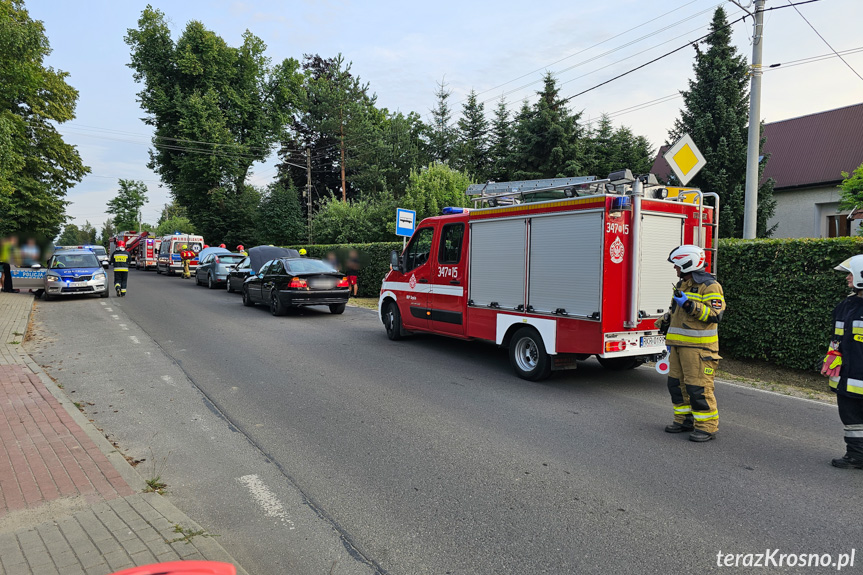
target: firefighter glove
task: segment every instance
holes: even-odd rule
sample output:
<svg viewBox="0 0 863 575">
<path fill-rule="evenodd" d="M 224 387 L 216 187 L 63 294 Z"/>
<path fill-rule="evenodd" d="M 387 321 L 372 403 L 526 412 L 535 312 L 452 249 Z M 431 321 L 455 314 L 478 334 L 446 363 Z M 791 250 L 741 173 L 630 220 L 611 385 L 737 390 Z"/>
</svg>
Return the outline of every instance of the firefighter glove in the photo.
<svg viewBox="0 0 863 575">
<path fill-rule="evenodd" d="M 822 375 L 829 377 L 838 377 L 841 369 L 842 361 L 842 356 L 840 352 L 831 349 L 827 353 L 823 361 L 821 372 Z"/>
<path fill-rule="evenodd" d="M 673 295 L 673 300 L 679 307 L 683 308 L 685 303 L 690 300 L 685 293 L 681 292 L 676 292 L 674 296 Z"/>
</svg>

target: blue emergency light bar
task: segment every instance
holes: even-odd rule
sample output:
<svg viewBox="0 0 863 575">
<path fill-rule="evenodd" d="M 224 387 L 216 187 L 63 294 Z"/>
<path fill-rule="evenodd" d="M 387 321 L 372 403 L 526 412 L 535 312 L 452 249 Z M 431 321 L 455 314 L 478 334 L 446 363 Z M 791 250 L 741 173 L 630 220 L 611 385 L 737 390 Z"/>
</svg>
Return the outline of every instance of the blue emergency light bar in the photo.
<svg viewBox="0 0 863 575">
<path fill-rule="evenodd" d="M 444 215 L 464 213 L 468 210 L 466 208 L 456 207 L 445 207 L 442 211 L 443 216 Z"/>
</svg>

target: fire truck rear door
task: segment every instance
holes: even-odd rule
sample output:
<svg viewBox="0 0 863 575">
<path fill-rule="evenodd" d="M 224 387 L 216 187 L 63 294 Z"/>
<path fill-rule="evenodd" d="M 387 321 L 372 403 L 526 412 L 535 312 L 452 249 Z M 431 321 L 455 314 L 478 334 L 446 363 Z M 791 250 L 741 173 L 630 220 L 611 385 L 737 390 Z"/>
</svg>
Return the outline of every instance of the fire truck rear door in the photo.
<svg viewBox="0 0 863 575">
<path fill-rule="evenodd" d="M 466 226 L 464 222 L 455 222 L 442 225 L 432 272 L 430 302 L 430 328 L 436 331 L 458 335 L 464 335 L 464 317 L 466 281 L 466 261 L 465 252 Z"/>
</svg>

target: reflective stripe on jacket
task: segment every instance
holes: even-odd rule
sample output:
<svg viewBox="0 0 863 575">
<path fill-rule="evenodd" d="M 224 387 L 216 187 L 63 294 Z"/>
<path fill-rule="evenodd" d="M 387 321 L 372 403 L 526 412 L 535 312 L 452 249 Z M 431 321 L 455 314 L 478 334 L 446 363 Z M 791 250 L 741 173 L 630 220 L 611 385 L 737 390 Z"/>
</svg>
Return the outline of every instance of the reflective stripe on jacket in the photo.
<svg viewBox="0 0 863 575">
<path fill-rule="evenodd" d="M 833 391 L 848 397 L 863 398 L 863 297 L 856 295 L 851 295 L 837 305 L 833 312 L 834 333 L 831 339 L 838 346 L 838 350 L 842 355 L 842 363 L 839 377 L 830 378 L 830 386 Z"/>
<path fill-rule="evenodd" d="M 119 249 L 112 253 L 110 260 L 114 271 L 128 271 L 128 262 L 130 254 L 124 249 Z"/>
<path fill-rule="evenodd" d="M 718 326 L 726 307 L 722 287 L 710 274 L 701 273 L 677 283 L 677 288 L 686 294 L 689 300 L 685 305 L 686 309 L 679 307 L 672 301 L 670 323 L 666 338 L 666 344 L 670 346 L 695 347 L 715 352 L 719 351 Z"/>
</svg>

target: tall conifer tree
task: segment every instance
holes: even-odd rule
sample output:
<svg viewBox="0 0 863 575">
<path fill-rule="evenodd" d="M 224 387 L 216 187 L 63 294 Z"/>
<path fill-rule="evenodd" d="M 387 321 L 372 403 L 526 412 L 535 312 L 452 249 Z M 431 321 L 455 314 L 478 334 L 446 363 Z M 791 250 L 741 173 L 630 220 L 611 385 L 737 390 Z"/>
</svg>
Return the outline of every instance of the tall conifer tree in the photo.
<svg viewBox="0 0 863 575">
<path fill-rule="evenodd" d="M 722 237 L 742 237 L 744 207 L 748 114 L 748 67 L 745 60 L 731 44 L 731 31 L 723 8 L 719 7 L 715 11 L 708 38 L 704 42 L 705 48 L 696 45 L 695 78 L 689 81 L 689 89 L 682 92 L 685 106 L 669 135 L 670 143 L 688 132 L 707 161 L 705 166 L 689 184 L 710 192 L 718 192 L 721 202 L 720 233 Z M 775 200 L 772 196 L 772 181 L 767 181 L 759 190 L 757 234 L 761 238 L 771 234 L 766 225 L 775 208 Z M 759 169 L 762 173 L 768 158 L 764 158 Z"/>
<path fill-rule="evenodd" d="M 491 125 L 489 141 L 489 157 L 490 161 L 489 176 L 493 181 L 510 181 L 511 163 L 511 157 L 513 145 L 513 128 L 505 98 L 501 97 L 495 110 L 494 118 Z"/>
<path fill-rule="evenodd" d="M 487 178 L 489 169 L 488 144 L 488 122 L 485 117 L 484 104 L 477 101 L 476 92 L 472 89 L 462 108 L 462 116 L 458 121 L 458 136 L 455 162 L 457 169 L 469 174 L 474 178 L 484 182 Z"/>
</svg>

